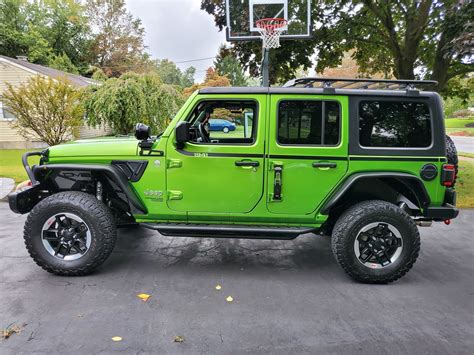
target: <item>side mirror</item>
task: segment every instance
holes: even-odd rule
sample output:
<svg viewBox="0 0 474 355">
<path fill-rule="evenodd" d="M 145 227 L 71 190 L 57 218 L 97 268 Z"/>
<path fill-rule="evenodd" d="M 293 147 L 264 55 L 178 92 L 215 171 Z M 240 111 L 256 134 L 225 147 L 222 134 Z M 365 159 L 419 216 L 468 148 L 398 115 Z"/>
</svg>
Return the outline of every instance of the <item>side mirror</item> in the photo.
<svg viewBox="0 0 474 355">
<path fill-rule="evenodd" d="M 178 124 L 175 129 L 176 141 L 178 148 L 182 148 L 186 142 L 190 141 L 190 123 L 185 121 L 183 121 Z"/>
</svg>

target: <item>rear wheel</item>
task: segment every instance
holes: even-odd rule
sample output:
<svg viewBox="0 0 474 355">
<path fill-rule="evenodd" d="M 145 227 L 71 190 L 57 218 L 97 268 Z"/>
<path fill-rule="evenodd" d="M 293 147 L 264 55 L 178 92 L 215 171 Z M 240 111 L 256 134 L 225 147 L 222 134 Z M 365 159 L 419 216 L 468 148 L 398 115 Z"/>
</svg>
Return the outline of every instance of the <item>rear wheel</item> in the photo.
<svg viewBox="0 0 474 355">
<path fill-rule="evenodd" d="M 43 200 L 34 207 L 27 219 L 24 230 L 24 237 L 26 246 L 31 256 L 37 264 L 47 271 L 59 275 L 72 276 L 89 274 L 107 259 L 114 247 L 116 238 L 116 226 L 112 215 L 105 205 L 93 196 L 82 192 L 62 192 L 51 196 Z"/>
<path fill-rule="evenodd" d="M 359 203 L 353 206 L 340 216 L 333 230 L 332 237 L 332 248 L 336 259 L 346 273 L 356 280 L 368 283 L 385 283 L 397 280 L 409 271 L 418 257 L 420 246 L 420 239 L 418 230 L 414 222 L 407 213 L 395 205 L 384 201 L 373 200 Z"/>
</svg>

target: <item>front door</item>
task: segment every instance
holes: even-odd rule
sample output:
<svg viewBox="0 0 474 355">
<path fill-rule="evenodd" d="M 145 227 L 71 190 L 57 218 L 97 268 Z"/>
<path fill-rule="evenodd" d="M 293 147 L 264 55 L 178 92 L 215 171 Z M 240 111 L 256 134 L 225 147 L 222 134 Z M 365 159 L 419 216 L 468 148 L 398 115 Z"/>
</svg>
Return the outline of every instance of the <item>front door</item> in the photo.
<svg viewBox="0 0 474 355">
<path fill-rule="evenodd" d="M 171 210 L 188 212 L 188 219 L 210 219 L 214 218 L 225 219 L 225 215 L 231 213 L 248 213 L 255 207 L 263 196 L 264 148 L 265 120 L 259 115 L 265 115 L 267 95 L 232 95 L 231 99 L 220 99 L 216 100 L 216 96 L 208 97 L 200 95 L 191 106 L 184 119 L 191 124 L 191 140 L 180 148 L 176 147 L 174 132 L 170 135 L 167 145 L 167 205 Z"/>
<path fill-rule="evenodd" d="M 270 101 L 268 164 L 270 169 L 267 180 L 269 195 L 267 199 L 268 210 L 273 213 L 304 215 L 313 213 L 345 174 L 348 166 L 347 153 L 348 102 L 347 97 L 339 96 L 296 95 L 291 97 L 280 95 L 272 95 Z"/>
</svg>

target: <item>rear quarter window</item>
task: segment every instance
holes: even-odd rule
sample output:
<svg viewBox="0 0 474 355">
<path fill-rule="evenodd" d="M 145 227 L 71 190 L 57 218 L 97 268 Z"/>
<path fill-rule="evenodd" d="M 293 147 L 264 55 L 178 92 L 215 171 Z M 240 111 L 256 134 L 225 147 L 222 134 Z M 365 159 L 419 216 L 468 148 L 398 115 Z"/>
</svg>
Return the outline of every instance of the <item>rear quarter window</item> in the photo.
<svg viewBox="0 0 474 355">
<path fill-rule="evenodd" d="M 359 146 L 366 147 L 403 148 L 426 148 L 432 145 L 432 122 L 429 108 L 427 104 L 423 102 L 403 101 L 364 100 L 359 102 Z"/>
</svg>

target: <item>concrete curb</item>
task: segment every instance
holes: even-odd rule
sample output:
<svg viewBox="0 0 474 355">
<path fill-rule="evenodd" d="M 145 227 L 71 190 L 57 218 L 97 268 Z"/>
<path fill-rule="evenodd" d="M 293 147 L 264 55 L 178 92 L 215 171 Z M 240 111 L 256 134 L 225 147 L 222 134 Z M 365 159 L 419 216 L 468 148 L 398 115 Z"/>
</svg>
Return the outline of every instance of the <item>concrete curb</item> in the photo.
<svg viewBox="0 0 474 355">
<path fill-rule="evenodd" d="M 8 194 L 14 190 L 15 186 L 15 182 L 13 179 L 9 178 L 0 177 L 0 201 L 6 201 L 7 199 Z"/>
</svg>

